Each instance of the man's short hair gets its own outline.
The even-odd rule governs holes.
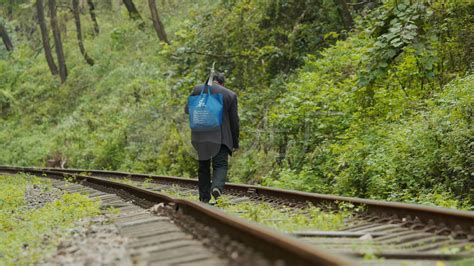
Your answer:
[[[213,81],[217,81],[218,83],[223,84],[225,83],[225,78],[224,74],[219,72],[215,72],[213,77]]]

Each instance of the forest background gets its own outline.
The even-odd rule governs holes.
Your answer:
[[[357,0],[150,0],[146,1],[92,0],[0,0],[0,34],[5,45],[0,48],[0,164],[39,166],[62,163],[69,167],[120,170],[192,177],[197,176],[189,135],[188,123],[183,108],[192,87],[204,82],[212,63],[227,76],[226,86],[238,93],[241,122],[241,148],[231,160],[230,181],[274,186],[316,192],[471,209],[474,205],[474,145],[473,122],[474,2],[458,0]],[[49,40],[53,65],[45,59],[44,36]],[[46,31],[41,30],[41,10]]]

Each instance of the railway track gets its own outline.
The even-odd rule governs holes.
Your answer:
[[[79,184],[71,183],[53,178],[52,185],[64,191],[71,193],[79,193],[88,195],[91,199],[99,199],[101,203],[101,208],[106,209],[111,207],[119,210],[119,214],[112,221],[122,236],[129,240],[126,251],[130,256],[123,255],[122,259],[127,259],[124,261],[120,261],[120,264],[127,265],[133,264],[138,265],[165,265],[197,263],[208,265],[226,265],[231,263],[224,258],[220,257],[218,253],[214,253],[197,240],[191,235],[175,224],[169,216],[163,213],[151,213],[146,209],[131,203],[132,198],[128,195],[124,194],[120,197],[116,194],[99,190]]]
[[[340,203],[344,203],[362,207],[356,211],[345,221],[342,229],[335,231],[323,231],[312,228],[304,228],[291,232],[292,236],[298,238],[299,243],[307,243],[319,249],[330,250],[353,258],[352,262],[357,263],[379,265],[398,265],[402,264],[433,265],[438,262],[474,261],[474,213],[449,209],[409,204],[387,202],[292,191],[264,187],[236,184],[226,184],[225,194],[229,194],[233,202],[249,201],[254,202],[266,202],[276,207],[298,210],[303,209],[310,203],[328,210],[332,208],[336,209]],[[194,193],[197,185],[197,180],[183,178],[105,171],[73,169],[52,169],[0,167],[0,171],[40,173],[47,172],[65,176],[76,175],[82,175],[98,177],[105,181],[112,180],[131,180],[138,185],[146,183],[147,191],[165,191],[171,188],[180,190],[184,193]],[[371,258],[374,260],[360,260],[364,258]]]
[[[118,225],[123,233],[133,238],[132,246],[133,264],[138,265],[315,265],[349,265],[349,261],[330,255],[325,250],[320,250],[285,235],[225,214],[217,209],[197,202],[170,197],[164,194],[125,184],[101,178],[77,174],[72,175],[56,171],[28,168],[0,167],[0,174],[9,174],[26,173],[46,178],[55,179],[56,186],[74,192],[88,191],[93,197],[101,197],[106,205],[120,209],[123,216],[119,218]],[[72,186],[63,186],[61,181],[70,181],[77,183]],[[151,215],[147,210],[151,209],[158,215]]]

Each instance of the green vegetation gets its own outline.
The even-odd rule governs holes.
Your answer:
[[[352,211],[346,210],[341,210],[337,212],[331,211],[322,211],[320,208],[310,205],[308,207],[296,210],[290,207],[283,207],[277,208],[268,203],[258,203],[251,201],[247,201],[233,204],[228,197],[224,196],[217,201],[217,206],[221,208],[226,212],[233,214],[245,219],[259,223],[266,226],[286,232],[304,231],[305,229],[327,231],[336,231],[342,229],[345,225],[344,220],[350,217]]]
[[[75,222],[82,218],[94,216],[100,213],[99,202],[88,199],[87,196],[76,193],[71,194],[67,193],[62,195],[59,199],[45,204],[44,206],[37,208],[33,208],[25,202],[25,192],[28,185],[37,185],[44,191],[51,190],[51,184],[41,179],[29,176],[18,175],[16,176],[0,176],[0,185],[2,189],[0,191],[0,265],[22,265],[33,264],[37,262],[49,252],[53,252],[59,242],[61,236],[64,235],[68,228],[72,228]]]
[[[69,167],[124,170],[193,177],[197,175],[189,137],[189,130],[183,108],[192,86],[203,82],[213,61],[228,77],[227,86],[238,93],[242,128],[240,149],[231,161],[230,177],[233,182],[255,183],[314,192],[472,209],[474,204],[473,118],[474,80],[473,72],[474,4],[469,1],[446,1],[372,0],[348,6],[355,23],[350,27],[342,22],[336,1],[320,0],[297,1],[289,0],[198,0],[157,1],[158,9],[172,44],[160,43],[149,21],[149,9],[144,1],[135,3],[145,22],[142,30],[139,22],[130,20],[125,8],[112,1],[95,1],[100,32],[96,35],[86,9],[81,16],[85,49],[96,64],[89,66],[79,52],[73,21],[67,8],[59,8],[59,16],[69,76],[64,84],[50,74],[43,53],[39,31],[35,26],[33,2],[17,0],[11,10],[1,7],[0,15],[16,49],[11,52],[0,46],[0,164],[31,165],[46,165],[48,161],[67,161]],[[0,6],[9,7],[10,1],[0,1]]]
[[[359,211],[351,204],[339,204],[339,210],[336,211],[324,210],[308,203],[307,207],[297,209],[286,206],[277,206],[264,202],[258,202],[251,200],[247,200],[236,202],[233,201],[232,197],[224,194],[217,202],[215,206],[221,209],[225,212],[238,216],[244,219],[259,223],[266,226],[286,232],[302,231],[306,229],[326,231],[333,231],[338,230],[344,227],[344,220],[350,217],[354,211]],[[192,193],[186,192],[178,186],[174,186],[167,187],[162,187],[161,193],[177,198],[185,199],[193,201],[198,201],[198,196],[196,192]],[[125,178],[112,178],[113,181],[131,185],[140,186],[147,188],[152,188],[158,184],[153,184],[151,180],[147,179],[143,182],[135,181]]]

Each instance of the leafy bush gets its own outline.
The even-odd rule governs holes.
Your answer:
[[[280,150],[281,172],[267,174],[266,184],[318,192],[327,192],[362,197],[403,201],[430,202],[445,206],[469,208],[472,204],[472,161],[470,149],[472,138],[472,97],[472,75],[466,74],[462,67],[449,69],[420,67],[421,55],[413,48],[407,46],[400,50],[396,60],[384,63],[368,60],[376,53],[385,53],[391,48],[378,47],[376,52],[373,47],[379,41],[366,34],[385,24],[387,19],[398,8],[388,3],[373,11],[367,20],[358,21],[360,26],[369,27],[368,31],[361,31],[323,51],[320,58],[310,57],[288,86],[288,92],[273,105],[269,116],[271,125],[279,134],[273,148]],[[424,51],[424,56],[432,58],[434,66],[451,65],[453,59],[445,55],[447,51],[429,36],[444,38],[437,28],[424,23],[447,16],[434,4],[426,7],[432,14],[419,21],[425,28],[417,33],[418,42],[429,42],[433,49]],[[459,5],[450,6],[448,14],[457,14],[457,18],[449,17],[451,23],[445,27],[462,35],[469,31],[461,25],[465,22],[466,14]],[[378,76],[369,83],[360,82],[360,69],[373,68],[375,64],[384,64],[382,72],[368,71]],[[461,39],[452,38],[444,41],[456,49],[452,53],[464,53],[468,51],[456,45]],[[446,76],[461,76],[445,86]],[[466,9],[473,8],[469,4]]]

